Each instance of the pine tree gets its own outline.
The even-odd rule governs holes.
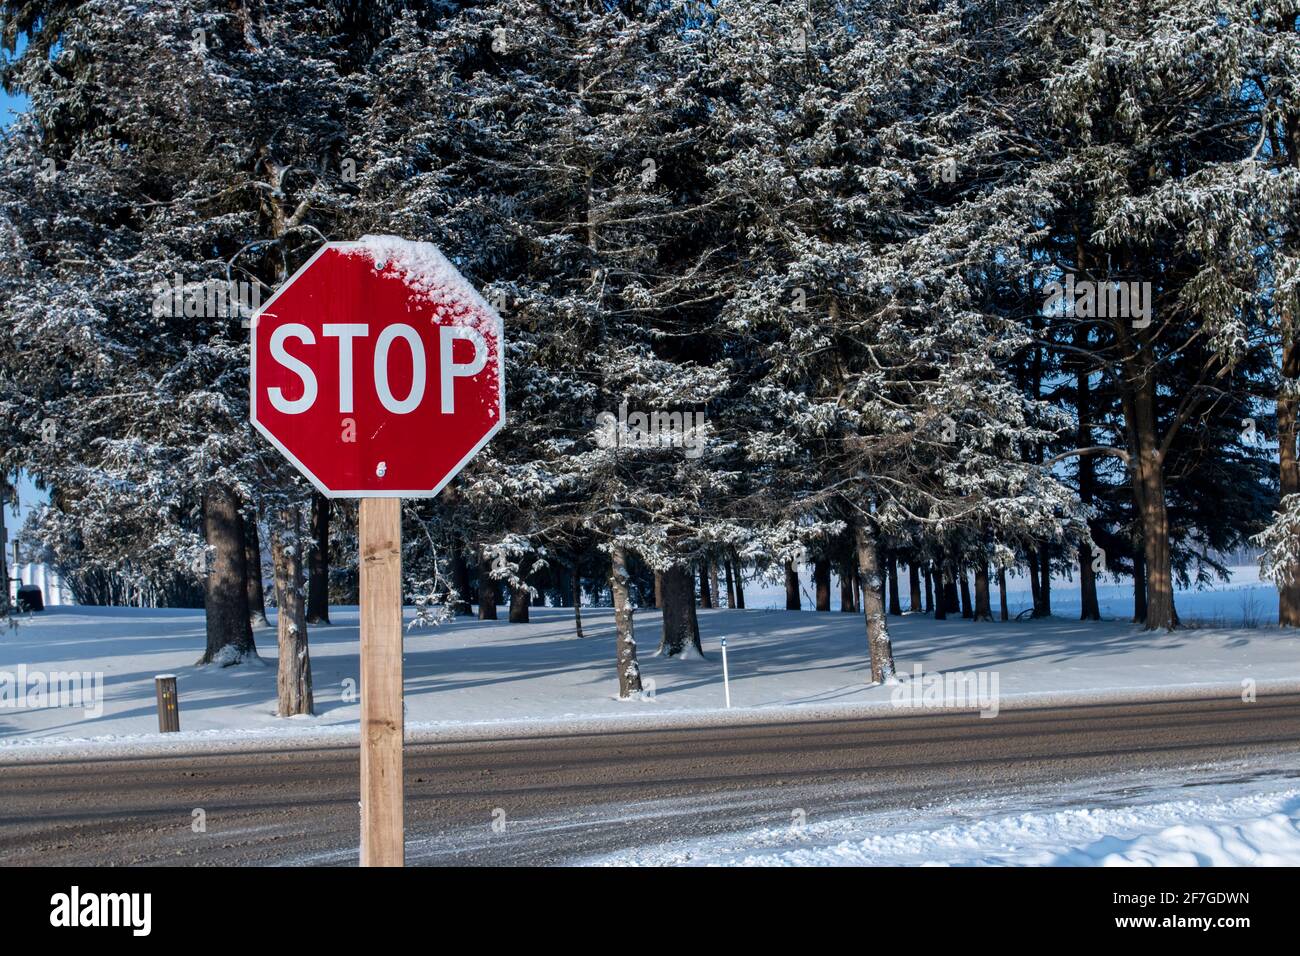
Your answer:
[[[203,295],[212,283],[245,282],[264,296],[289,275],[346,209],[351,191],[342,152],[363,86],[356,75],[398,4],[368,13],[345,3],[289,2],[258,8],[160,2],[126,7],[26,5],[5,10],[6,43],[24,35],[28,46],[5,70],[5,83],[31,97],[31,113],[5,138],[6,275],[13,289],[4,306],[19,396],[11,416],[27,438],[24,466],[54,491],[54,504],[41,523],[46,538],[75,544],[91,563],[131,561],[158,580],[181,571],[206,577],[209,638],[204,660],[235,661],[253,651],[249,622],[242,512],[261,502],[282,557],[295,552],[293,516],[307,492],[271,448],[252,435],[247,423],[246,308],[211,308]],[[288,564],[276,566],[277,591],[297,588]],[[63,354],[43,356],[48,341],[66,342]]]
[[[1005,537],[1030,529],[1046,538],[1062,537],[1077,514],[1068,491],[1039,465],[1022,460],[1022,446],[1052,439],[1051,410],[1021,397],[1002,366],[1028,343],[1022,326],[990,301],[1007,241],[991,236],[970,255],[949,254],[982,224],[969,222],[966,210],[995,190],[973,174],[948,184],[932,132],[978,142],[983,129],[949,129],[936,117],[931,131],[915,118],[954,86],[969,85],[952,44],[986,57],[988,41],[962,39],[951,13],[888,16],[867,32],[848,28],[867,9],[819,8],[808,23],[800,10],[718,5],[721,28],[712,61],[717,71],[716,141],[729,143],[726,158],[711,174],[721,202],[729,203],[738,269],[726,317],[763,372],[751,387],[760,399],[748,424],[780,462],[768,494],[791,521],[835,521],[850,528],[861,573],[873,680],[891,680],[893,664],[881,591],[884,546],[911,529],[940,540],[965,528]],[[917,34],[945,40],[916,51]],[[895,72],[900,62],[914,73],[901,83]]]

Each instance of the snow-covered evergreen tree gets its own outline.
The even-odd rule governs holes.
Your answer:
[[[957,22],[947,12],[876,17],[870,31],[853,28],[877,7],[795,9],[719,3],[714,66],[716,142],[727,144],[711,173],[719,202],[728,203],[736,249],[735,289],[724,318],[752,355],[751,456],[774,461],[766,499],[792,519],[841,521],[851,528],[863,585],[873,680],[891,679],[893,664],[881,595],[882,544],[916,531],[936,541],[962,528],[997,537],[1030,530],[1046,538],[1062,536],[1072,497],[1045,469],[1023,460],[1022,446],[1052,437],[1040,423],[1048,411],[1024,399],[1005,372],[1005,362],[1028,342],[1021,324],[989,307],[987,292],[1014,236],[988,240],[972,255],[962,211],[990,186],[972,175],[949,186],[935,139],[945,123],[926,114],[966,82]],[[984,130],[948,131],[975,138]]]
[[[254,653],[247,600],[244,520],[255,501],[273,527],[277,588],[283,602],[298,592],[292,568],[301,558],[298,511],[307,491],[270,447],[252,434],[247,421],[247,320],[251,312],[326,236],[352,193],[343,149],[364,90],[357,72],[384,26],[347,3],[289,2],[260,7],[158,1],[142,4],[27,5],[6,11],[6,38],[24,34],[28,46],[6,67],[5,82],[31,97],[31,109],[4,142],[5,318],[10,334],[6,356],[14,377],[9,415],[26,437],[22,464],[54,491],[42,533],[59,542],[74,540],[92,562],[134,560],[145,574],[190,573],[204,579],[209,635],[203,661],[230,663]],[[281,660],[305,658],[305,625],[298,614],[280,614]],[[310,709],[310,691],[293,695]]]

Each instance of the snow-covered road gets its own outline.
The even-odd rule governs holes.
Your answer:
[[[1279,861],[1291,852],[1284,819],[1300,786],[1300,694],[1242,702],[1239,698],[1012,710],[991,721],[972,713],[917,712],[833,720],[778,720],[670,729],[611,729],[410,743],[405,753],[407,862],[421,864],[784,862],[1085,862],[1112,854],[1164,853],[1174,826],[1240,826],[1247,850],[1233,850],[1226,830],[1195,831],[1195,847],[1210,861]],[[0,767],[5,796],[0,832],[0,864],[350,864],[358,858],[358,767],[356,742],[309,749],[283,741],[278,749],[9,763]],[[1209,782],[1254,788],[1212,801],[1199,798],[1195,787]],[[1160,840],[1159,847],[1123,843],[1143,836]],[[1218,837],[1226,849],[1205,850]]]

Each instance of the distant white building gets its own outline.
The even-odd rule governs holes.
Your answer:
[[[61,606],[74,604],[74,600],[71,591],[63,582],[59,575],[45,563],[27,563],[18,566],[16,583],[11,577],[9,584],[9,596],[11,605],[15,602],[18,584],[37,586],[41,589],[45,606]]]

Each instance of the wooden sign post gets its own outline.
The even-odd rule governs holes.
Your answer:
[[[504,351],[502,319],[434,245],[387,236],[365,236],[358,242],[326,242],[259,310],[250,323],[250,421],[327,498],[359,498],[360,603],[361,859],[362,866],[404,865],[401,508],[403,497],[435,497],[503,425],[505,416]]]
[[[361,748],[361,866],[404,866],[403,699],[401,560],[401,498],[362,498],[359,507],[360,576]]]

